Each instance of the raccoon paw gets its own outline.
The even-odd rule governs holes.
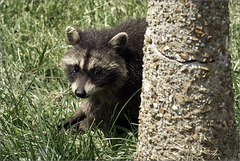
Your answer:
[[[77,122],[73,127],[73,129],[77,130],[76,131],[76,132],[81,133],[85,133],[89,127],[86,121],[86,118],[85,120]]]
[[[70,131],[74,134],[84,134],[86,132],[87,128],[83,127],[81,122],[78,123],[77,122],[74,126],[70,127],[72,128],[67,130],[72,130]]]
[[[88,128],[87,124],[85,120],[81,121],[78,122],[71,126],[69,122],[67,120],[63,120],[59,122],[57,126],[59,132],[62,131],[63,128],[67,131],[65,132],[69,132],[70,131],[75,134],[78,133],[82,134],[85,133]]]

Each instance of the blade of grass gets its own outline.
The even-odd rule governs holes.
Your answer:
[[[236,93],[235,91],[236,95],[240,96],[239,95],[239,88],[237,82],[237,78],[234,71],[232,70],[233,83]]]
[[[7,117],[6,120],[8,120],[8,119],[13,112],[18,109],[19,105],[22,101],[23,99],[26,95],[28,91],[32,85],[35,80],[37,76],[36,74],[30,83],[27,88],[21,96],[15,106],[15,109],[12,110]],[[39,65],[38,70],[41,66],[43,61],[44,55],[46,52],[47,48],[47,44],[46,42],[44,49],[41,54],[39,58]]]
[[[140,91],[141,91],[141,88],[135,92],[127,101],[123,106],[117,115],[109,131],[111,132],[118,118],[125,107],[134,96]]]

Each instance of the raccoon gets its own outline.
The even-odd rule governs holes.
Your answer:
[[[73,46],[67,52],[62,61],[64,65],[64,70],[68,79],[71,83],[72,90],[77,97],[84,98],[79,104],[79,107],[75,113],[69,118],[58,125],[60,130],[62,126],[67,130],[71,125],[76,127],[79,131],[85,131],[93,121],[106,129],[112,124],[111,118],[114,118],[121,112],[117,120],[116,124],[129,129],[129,120],[134,123],[138,123],[138,117],[140,101],[140,94],[139,89],[141,89],[142,83],[142,60],[143,54],[142,50],[144,41],[144,36],[147,24],[147,22],[143,19],[136,19],[127,21],[113,28],[97,30],[91,29],[84,31],[77,30],[69,26],[66,29],[67,44]]]

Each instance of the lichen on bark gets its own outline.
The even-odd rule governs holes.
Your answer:
[[[200,1],[196,0],[190,1],[179,0],[179,1],[172,0],[158,1],[150,0],[148,6],[148,13],[147,17],[148,27],[145,36],[143,76],[142,99],[139,117],[140,121],[139,132],[139,141],[137,147],[136,159],[149,160],[178,160],[180,159],[189,160],[206,159],[204,160],[217,159],[237,159],[237,143],[236,124],[234,114],[234,101],[233,96],[230,55],[228,51],[228,30],[229,26],[228,9],[228,1]]]

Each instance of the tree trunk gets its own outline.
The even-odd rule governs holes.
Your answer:
[[[192,160],[233,159],[237,159],[238,141],[237,142],[236,124],[234,114],[234,100],[232,88],[232,81],[230,55],[227,49],[228,47],[229,22],[228,1],[196,0],[189,1],[179,0],[149,0],[147,20],[149,24],[145,36],[144,57],[142,98],[140,114],[139,141],[137,147],[137,153],[135,159],[140,160]]]

